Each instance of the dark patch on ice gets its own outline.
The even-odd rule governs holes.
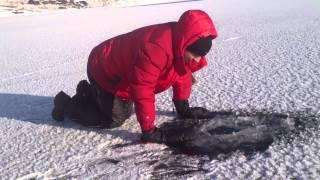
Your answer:
[[[136,142],[131,142],[120,144],[116,144],[110,147],[113,149],[123,148],[134,145],[141,144],[141,142],[139,141],[134,141]]]
[[[208,172],[208,170],[203,168],[202,169],[204,162],[208,161],[209,159],[202,157],[195,156],[193,157],[187,157],[187,155],[179,154],[174,156],[170,153],[168,154],[164,154],[160,157],[158,161],[153,161],[153,165],[152,163],[153,168],[151,174],[151,179],[186,179],[189,177],[195,176],[196,174],[201,175]]]
[[[168,165],[162,163],[154,167],[154,170],[165,169],[169,168],[168,167]]]
[[[181,120],[176,120],[165,123],[160,127],[165,129],[174,139],[166,144],[172,149],[171,153],[165,153],[156,160],[152,160],[147,164],[153,167],[151,174],[151,179],[186,179],[189,177],[202,176],[210,170],[204,165],[214,159],[223,161],[229,158],[234,152],[246,155],[247,159],[254,158],[257,152],[261,152],[264,157],[268,158],[271,154],[266,151],[273,142],[279,142],[284,140],[285,143],[291,143],[292,138],[299,137],[298,133],[308,132],[304,130],[311,128],[319,128],[320,115],[306,109],[305,111],[281,113],[275,113],[266,111],[256,112],[239,111],[235,112],[231,111],[213,112],[210,119],[202,120],[187,119]],[[182,141],[174,138],[174,136],[181,135],[182,132],[190,140]]]
[[[227,154],[236,151],[241,151],[248,155],[258,152],[264,152],[276,139],[287,138],[289,141],[293,134],[299,133],[306,128],[314,126],[318,123],[317,116],[305,111],[301,112],[287,113],[276,113],[264,111],[260,112],[251,112],[239,111],[235,112],[231,111],[223,111],[221,112],[212,112],[210,118],[202,120],[194,119],[188,119],[178,120],[171,122],[164,123],[161,127],[172,138],[165,143],[169,146],[176,148],[179,152],[192,155],[208,155],[211,157],[215,157],[220,154]]]
[[[153,165],[157,163],[159,161],[157,160],[151,160],[153,161],[149,161],[148,164],[149,165]]]
[[[219,126],[221,127],[218,127],[207,131],[212,135],[216,135],[229,134],[241,131],[238,129],[233,128],[224,126]]]
[[[114,159],[108,159],[107,161],[113,164],[117,164],[121,162],[121,161]]]

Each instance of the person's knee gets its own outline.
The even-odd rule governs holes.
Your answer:
[[[113,103],[112,112],[112,116],[107,115],[103,118],[103,122],[102,123],[104,128],[114,128],[119,127],[132,115],[133,111],[133,103],[130,101],[124,101],[119,98],[120,97],[115,96]]]
[[[127,119],[132,115],[133,111],[133,103],[130,101],[121,100],[119,97],[115,96],[113,103],[112,115],[113,119],[117,119],[115,120],[120,121]]]
[[[103,119],[102,120],[101,124],[103,128],[110,129],[119,127],[124,123],[126,119],[122,118],[112,117],[113,118],[109,117],[107,117]]]

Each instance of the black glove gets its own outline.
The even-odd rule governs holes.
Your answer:
[[[166,134],[165,132],[164,132],[159,128],[156,127],[151,130],[147,132],[143,132],[141,137],[141,141],[144,142],[150,142],[161,143],[165,143],[167,139]]]
[[[164,144],[176,146],[180,144],[193,139],[194,137],[192,129],[194,127],[178,127],[174,128],[166,127],[159,127],[161,128],[156,127],[150,131],[146,132],[143,132],[141,139],[142,142],[147,142],[164,143]]]
[[[173,100],[176,110],[180,118],[185,118],[200,119],[204,119],[209,118],[210,114],[210,111],[202,107],[189,107],[189,103],[188,100]]]

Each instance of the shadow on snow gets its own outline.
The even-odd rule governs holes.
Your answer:
[[[68,119],[62,122],[58,122],[52,119],[51,113],[53,106],[53,97],[40,96],[19,94],[0,94],[0,118],[4,118],[34,123],[35,124],[44,124],[52,126],[60,127],[65,128],[77,129],[85,131],[94,131],[98,133],[105,134],[110,134],[116,137],[119,137],[125,140],[132,141],[137,141],[138,137],[139,137],[139,133],[135,133],[124,130],[112,129],[113,130],[107,129],[88,128],[78,124]]]

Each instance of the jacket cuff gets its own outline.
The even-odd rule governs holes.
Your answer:
[[[143,133],[147,132],[151,132],[154,128],[155,127],[154,124],[154,120],[150,121],[152,120],[145,119],[147,120],[139,120],[139,125],[140,123],[141,130]]]

